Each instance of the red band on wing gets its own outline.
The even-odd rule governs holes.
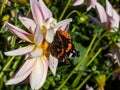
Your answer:
[[[60,34],[64,36],[65,38],[70,39],[70,35],[67,33],[63,31],[60,31]]]
[[[72,44],[70,43],[68,43],[68,46],[66,50],[65,51],[65,52],[69,52],[71,50],[72,46]]]
[[[62,50],[58,55],[57,57],[60,58],[64,53],[64,49],[62,49]]]

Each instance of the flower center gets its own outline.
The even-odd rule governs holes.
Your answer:
[[[42,30],[41,31],[44,36],[46,35],[46,27],[44,26],[42,26]]]
[[[48,51],[49,45],[50,44],[46,41],[44,41],[41,47],[42,47],[43,53],[44,55],[48,55],[49,53],[49,49]]]
[[[48,56],[50,51],[49,52],[49,47],[50,43],[49,43],[47,39],[46,41],[46,33],[51,39],[51,35],[53,34],[48,34],[48,32],[51,33],[53,32],[49,32],[49,29],[53,27],[54,25],[55,27],[56,21],[53,19],[49,19],[46,24],[41,27],[41,32],[44,36],[44,38],[42,43],[40,47],[42,48],[43,54],[44,55]],[[54,35],[53,36],[54,38]]]
[[[53,18],[49,18],[44,25],[46,28],[47,29],[53,28],[57,23],[57,21]]]

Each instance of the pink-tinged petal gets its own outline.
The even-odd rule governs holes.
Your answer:
[[[109,1],[107,0],[106,1],[106,12],[108,16],[108,21],[110,22],[107,22],[108,26],[108,28],[119,28],[119,24],[120,18],[118,14],[113,8]]]
[[[101,4],[97,3],[96,4],[96,9],[100,19],[101,23],[106,23],[107,21],[107,16],[104,8]]]
[[[32,72],[30,76],[30,83],[32,90],[37,90],[42,87],[46,79],[48,68],[48,61],[46,57],[44,56],[40,57],[38,57],[36,63],[34,65]]]
[[[87,10],[88,12],[91,8],[95,8],[96,2],[98,1],[94,0],[88,0],[87,6]]]
[[[26,60],[24,64],[16,74],[15,77],[19,77],[23,75],[31,70],[36,60],[36,58],[32,58],[34,59],[30,59]]]
[[[43,1],[44,0],[38,0],[40,1],[34,0],[30,0],[31,9],[32,11],[33,17],[37,24],[43,25],[45,22],[45,20],[51,17],[52,17],[52,13],[51,12],[46,6]]]
[[[58,59],[54,57],[51,55],[49,57],[49,64],[48,62],[49,66],[49,67],[54,76],[55,76],[57,67],[58,65]]]
[[[117,61],[120,66],[120,43],[114,43],[116,44],[112,44],[111,48],[111,52],[112,52],[114,57],[113,58],[117,60]]]
[[[37,45],[37,46],[41,45],[41,44],[43,40],[43,34],[41,32],[40,27],[41,26],[37,25],[34,33],[34,43],[38,44]]]
[[[30,45],[25,47],[24,47],[11,51],[5,52],[4,54],[8,56],[11,56],[22,55],[30,52],[34,49],[35,45]]]
[[[104,55],[109,58],[113,58],[113,54],[112,53],[108,53]]]
[[[42,49],[43,48],[37,47],[39,48],[35,48],[35,50],[34,50],[30,53],[33,59],[34,58],[41,56],[43,52]]]
[[[33,17],[36,23],[42,25],[43,25],[44,21],[45,22],[43,14],[37,0],[30,0],[30,4],[32,12]]]
[[[117,80],[115,79],[120,80],[120,71],[119,70],[115,72],[114,72],[112,76],[113,76],[112,79],[113,80]]]
[[[88,14],[89,19],[94,23],[98,25],[102,25],[100,21],[99,21],[95,18],[89,15]]]
[[[120,18],[118,14],[114,9],[113,11],[113,16],[115,16],[111,19],[110,23],[111,21],[111,26],[109,27],[114,28],[119,28],[119,22],[120,22],[119,18]]]
[[[19,19],[24,26],[29,30],[32,30],[29,32],[34,33],[36,26],[35,22],[31,19],[24,17],[19,17]]]
[[[86,90],[94,90],[93,87],[92,87],[87,84],[86,85]]]
[[[84,3],[84,0],[75,0],[74,4],[72,5],[75,6],[80,5]]]
[[[116,43],[117,46],[120,50],[120,43]]]
[[[6,25],[11,32],[16,35],[20,38],[29,42],[30,42],[32,41],[28,38],[31,37],[31,34],[30,34],[19,28],[14,26],[11,24],[7,22],[6,21]]]
[[[52,42],[54,38],[55,33],[53,29],[49,29],[51,30],[47,30],[45,38],[46,38],[46,42],[47,40],[49,43],[53,43]]]
[[[67,26],[63,26],[57,31],[61,30],[67,32],[69,28],[69,24],[65,25]]]
[[[30,58],[31,58],[31,57],[30,53],[26,54],[25,55],[24,61],[25,60],[26,60]]]
[[[45,25],[42,25],[46,27],[46,29],[49,29],[53,27],[57,24],[57,22],[54,18],[50,18],[47,20],[46,21]]]
[[[106,0],[106,12],[109,17],[113,17],[113,10],[112,6],[108,0]]]
[[[46,20],[49,18],[53,17],[52,13],[48,7],[47,9],[47,7],[43,1],[44,0],[38,0],[39,2],[40,7],[42,11],[45,21]]]
[[[17,84],[21,82],[27,78],[30,74],[32,70],[31,68],[29,71],[22,75],[18,77],[15,77],[9,80],[6,84],[7,85]]]
[[[55,27],[54,26],[55,33],[56,31],[57,30],[67,26],[67,25],[71,23],[69,22],[72,22],[72,18],[64,20],[60,21],[62,22],[57,23]]]

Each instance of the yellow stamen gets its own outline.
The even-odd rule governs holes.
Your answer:
[[[46,33],[46,27],[43,26],[41,31],[44,36]]]
[[[49,44],[47,41],[45,41],[42,46],[43,52],[43,54],[47,55],[48,54],[48,50]]]

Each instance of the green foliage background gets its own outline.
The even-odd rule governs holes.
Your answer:
[[[120,82],[118,79],[114,80],[112,80],[112,75],[116,72],[120,72],[120,68],[119,68],[117,63],[113,59],[106,57],[106,54],[110,52],[110,48],[112,43],[117,41],[120,37],[120,32],[113,33],[106,31],[103,27],[99,26],[96,25],[91,22],[87,15],[89,14],[98,18],[98,17],[94,9],[89,10],[91,11],[86,12],[86,3],[83,4],[78,6],[73,6],[73,0],[44,0],[49,8],[52,12],[54,16],[54,18],[58,21],[69,18],[73,18],[73,22],[70,25],[69,31],[68,32],[71,36],[71,38],[76,47],[80,52],[80,57],[76,58],[70,58],[72,65],[67,65],[63,63],[59,63],[59,64],[55,78],[49,70],[48,74],[47,79],[44,85],[40,90],[56,90],[60,88],[62,89],[60,90],[85,90],[86,83],[87,84],[91,86],[96,90],[101,87],[103,86],[106,90],[113,90],[113,86],[115,90],[120,90],[120,85],[119,87]],[[23,64],[24,62],[24,57],[18,56],[9,57],[4,55],[5,50],[6,51],[13,50],[22,46],[26,45],[26,43],[17,43],[21,40],[15,36],[12,35],[4,25],[5,21],[7,21],[18,27],[26,29],[26,28],[22,26],[18,19],[18,16],[32,17],[31,14],[30,10],[29,1],[23,0],[1,0],[0,3],[0,56],[0,90],[30,90],[30,88],[29,84],[30,83],[7,86],[5,84]],[[119,0],[110,0],[111,3],[118,13],[120,12],[120,7]],[[103,5],[105,5],[105,0],[97,0]],[[71,74],[72,72],[72,74],[69,79],[65,82],[66,78]],[[11,2],[11,5],[7,4],[6,1]]]

